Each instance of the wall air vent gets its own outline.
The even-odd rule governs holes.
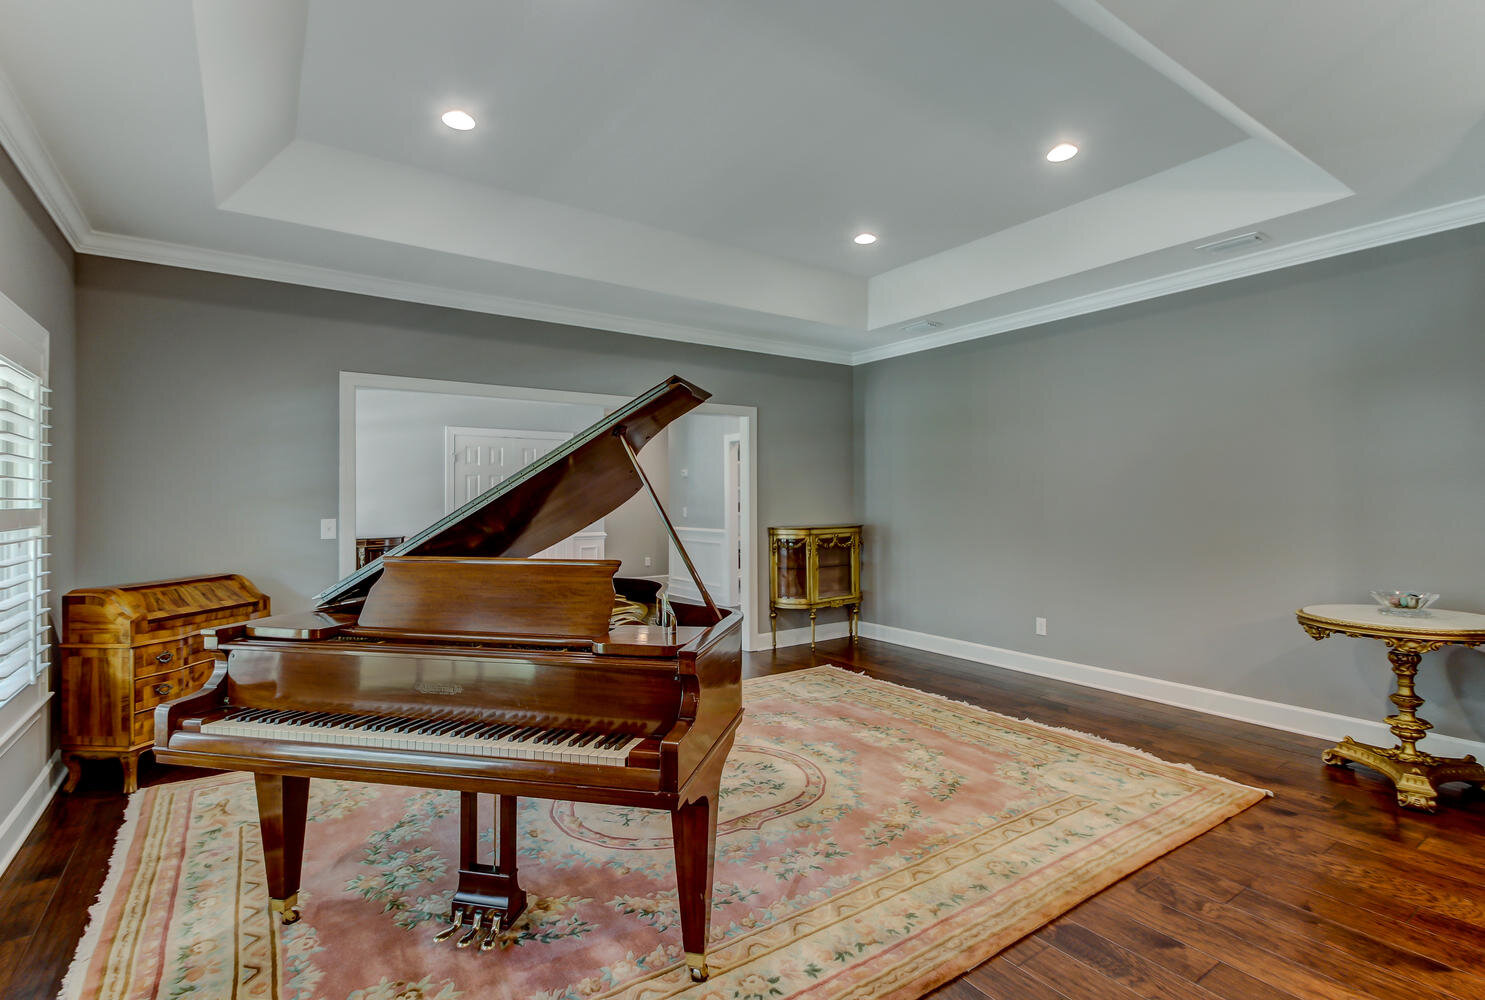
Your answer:
[[[902,333],[913,335],[927,333],[945,326],[942,322],[930,320],[921,320],[905,326],[901,330]]]
[[[1195,251],[1213,254],[1225,254],[1250,248],[1268,240],[1268,235],[1258,231],[1254,231],[1228,237],[1194,246]]]

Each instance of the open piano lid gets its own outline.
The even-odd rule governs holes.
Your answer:
[[[559,542],[617,509],[644,486],[620,440],[621,435],[636,453],[667,425],[708,399],[710,394],[676,375],[613,411],[557,448],[387,552],[387,556],[527,557]],[[362,599],[383,572],[380,557],[318,594],[314,603],[321,610]]]

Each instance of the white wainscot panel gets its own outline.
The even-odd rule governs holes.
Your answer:
[[[725,529],[702,528],[677,526],[675,530],[713,599],[720,604],[725,603],[728,594],[727,533]],[[685,567],[684,563],[672,544],[670,554],[669,593],[674,596],[686,600],[700,602],[701,597]]]

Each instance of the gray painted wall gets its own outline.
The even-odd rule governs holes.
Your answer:
[[[1305,603],[1369,602],[1369,588],[1426,588],[1444,594],[1440,606],[1485,612],[1485,227],[1475,227],[856,369],[857,490],[868,527],[866,618],[879,623],[1370,719],[1387,714],[1390,680],[1381,644],[1340,637],[1316,644],[1297,627],[1292,611]],[[1426,717],[1452,736],[1485,738],[1485,653],[1453,649],[1427,656],[1420,677]],[[1049,618],[1049,636],[1033,635],[1035,616]]]
[[[669,450],[669,504],[674,522],[678,526],[715,529],[726,527],[724,439],[726,435],[739,433],[741,418],[720,414],[705,414],[693,412],[676,421],[671,428]]]
[[[48,331],[52,391],[51,504],[49,512],[53,601],[73,584],[73,520],[75,419],[73,274],[74,254],[7,155],[0,150],[0,291]],[[51,688],[51,677],[45,676],[0,708],[0,734],[10,734],[0,751],[0,862],[8,858],[29,831],[29,817],[51,791],[46,770],[54,748],[49,713],[40,698]]]
[[[185,270],[84,256],[78,268],[79,418],[88,431],[78,454],[91,479],[79,505],[79,583],[105,583],[228,569],[243,572],[271,594],[277,611],[294,611],[336,576],[335,542],[318,540],[318,520],[337,515],[337,376],[340,370],[632,395],[677,372],[709,390],[717,402],[759,407],[759,552],[766,552],[765,525],[810,519],[841,520],[851,516],[851,373],[844,367],[621,335]],[[760,572],[760,606],[766,601],[766,581]]]

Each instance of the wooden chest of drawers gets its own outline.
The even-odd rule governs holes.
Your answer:
[[[59,689],[61,708],[61,749],[69,771],[65,790],[72,791],[80,777],[82,759],[117,757],[123,763],[125,792],[136,790],[138,758],[153,745],[153,707],[200,689],[216,666],[214,652],[205,649],[201,629],[268,615],[270,600],[243,576],[227,574],[156,582],[74,590],[64,596]]]

